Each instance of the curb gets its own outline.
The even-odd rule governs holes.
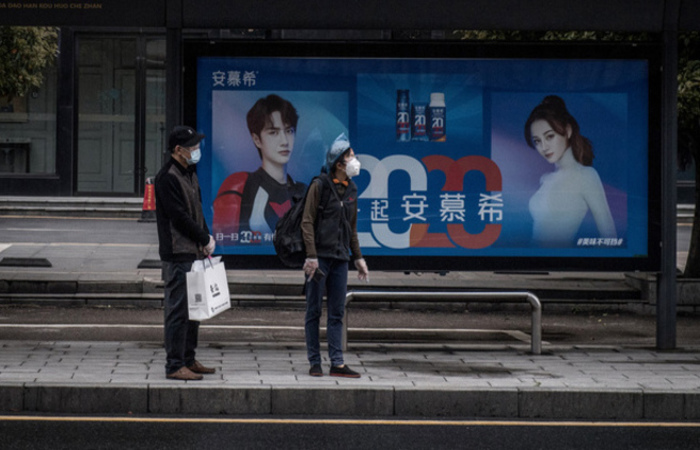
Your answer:
[[[141,386],[125,384],[120,386],[43,384],[45,385],[14,384],[0,384],[0,403],[4,412],[20,412],[93,414],[271,415],[275,416],[314,415],[367,417],[473,417],[515,419],[649,420],[700,420],[700,393],[696,392],[626,390],[503,389],[498,390],[478,388],[453,390],[388,387],[366,388],[341,387],[249,386],[227,388],[204,386],[176,386],[157,383]]]

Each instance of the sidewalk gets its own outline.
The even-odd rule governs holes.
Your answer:
[[[2,413],[31,412],[91,414],[142,414],[313,415],[387,417],[447,417],[575,419],[600,420],[700,420],[700,349],[671,352],[660,352],[639,348],[591,347],[545,348],[546,355],[528,355],[526,345],[478,347],[466,345],[354,345],[347,353],[347,363],[362,374],[362,379],[343,379],[328,376],[328,364],[324,362],[324,378],[309,377],[303,343],[200,343],[198,360],[217,368],[217,373],[197,382],[168,381],[164,375],[164,351],[160,343],[1,341],[0,402]]]
[[[200,342],[198,359],[217,368],[217,373],[197,382],[168,381],[164,375],[165,354],[161,342],[52,342],[49,334],[46,341],[0,341],[0,413],[49,412],[88,414],[195,414],[288,415],[304,414],[379,417],[467,417],[613,420],[700,420],[700,346],[666,353],[638,347],[555,346],[543,341],[543,355],[530,355],[528,342],[480,345],[476,344],[352,344],[345,356],[348,364],[363,375],[360,380],[309,377],[303,342],[250,343]],[[0,302],[53,302],[72,304],[102,304],[119,302],[159,306],[163,300],[159,269],[138,267],[158,260],[156,245],[128,244],[23,244],[0,244]],[[608,298],[645,304],[621,273],[479,273],[451,272],[446,275],[373,272],[370,289],[507,289],[530,290],[551,301],[586,298],[589,303]],[[234,304],[276,305],[300,300],[301,277],[297,271],[229,271]],[[30,266],[44,259],[50,262],[51,267]],[[9,262],[25,265],[2,265],[4,258],[20,258]],[[353,281],[349,289],[366,287]]]

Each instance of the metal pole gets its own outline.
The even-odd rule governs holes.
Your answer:
[[[76,126],[77,115],[75,110],[76,82],[76,63],[77,55],[74,29],[67,27],[60,28],[59,40],[60,52],[58,70],[58,82],[57,107],[56,126],[57,130],[56,155],[56,172],[59,178],[59,190],[56,194],[64,196],[71,196],[77,188],[77,147],[73,144],[76,140]]]
[[[662,143],[662,167],[661,236],[662,240],[661,255],[661,270],[657,285],[657,322],[656,345],[658,349],[666,350],[676,348],[676,310],[677,300],[676,277],[676,209],[677,195],[676,191],[677,125],[677,83],[678,61],[678,21],[680,5],[680,0],[668,0],[666,4],[663,38],[663,56]]]

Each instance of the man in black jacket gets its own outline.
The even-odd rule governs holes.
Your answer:
[[[166,378],[181,380],[202,380],[202,374],[214,373],[215,369],[205,367],[194,358],[198,339],[199,322],[189,321],[187,298],[186,275],[195,260],[213,254],[215,243],[204,220],[201,202],[201,194],[195,166],[201,155],[200,142],[205,136],[186,126],[175,126],[170,135],[168,146],[171,156],[157,175],[155,181],[156,213],[159,241],[159,252],[163,265],[165,316],[165,347],[167,355]]]

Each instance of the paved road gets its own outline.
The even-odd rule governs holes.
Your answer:
[[[660,449],[669,450],[694,448],[694,443],[700,442],[700,423],[643,423],[443,420],[366,420],[322,418],[239,418],[225,419],[214,417],[164,418],[114,417],[0,417],[0,447],[7,450],[22,449],[84,448],[117,449],[229,448],[252,449],[348,449],[352,448],[419,449],[451,449],[508,450],[546,448],[569,449]]]
[[[152,222],[139,222],[133,219],[107,218],[44,217],[0,216],[0,235],[3,243],[105,243],[128,244],[158,244],[156,224]]]

